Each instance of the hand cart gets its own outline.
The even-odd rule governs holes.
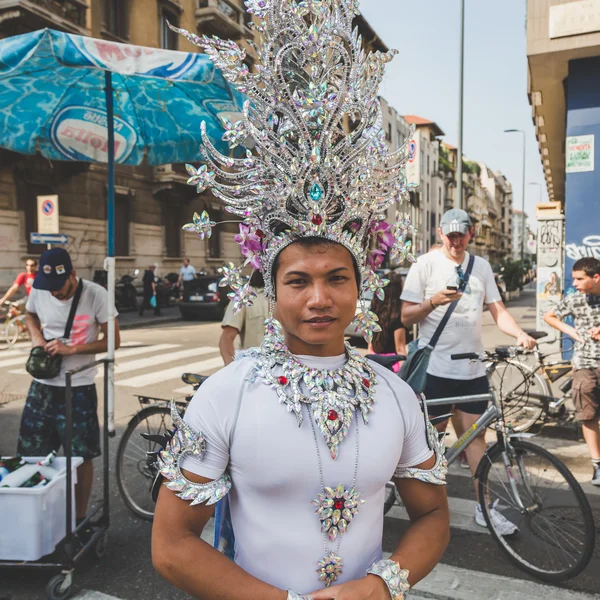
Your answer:
[[[66,460],[66,528],[64,540],[58,543],[53,553],[35,561],[20,561],[0,560],[0,568],[13,568],[37,570],[44,569],[60,571],[49,580],[45,590],[48,600],[65,600],[72,595],[73,573],[80,562],[92,549],[98,559],[104,557],[108,548],[109,508],[109,441],[108,416],[108,380],[110,359],[101,359],[66,372],[65,410],[66,422],[65,443],[64,452]],[[85,520],[72,531],[73,500],[71,491],[73,487],[71,442],[72,436],[72,376],[95,367],[101,364],[104,366],[103,448],[103,498],[97,507],[86,516]],[[94,532],[90,539],[83,541],[77,535],[89,526],[93,526]]]

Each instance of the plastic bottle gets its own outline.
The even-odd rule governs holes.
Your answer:
[[[42,474],[38,471],[31,477],[20,486],[22,488],[38,488],[47,485],[48,481]]]
[[[4,476],[0,483],[0,487],[16,488],[20,487],[38,472],[43,478],[50,481],[58,472],[50,466],[56,456],[56,452],[53,452],[37,463],[29,463],[22,459],[20,467]]]

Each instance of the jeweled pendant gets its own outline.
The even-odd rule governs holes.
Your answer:
[[[358,512],[358,507],[366,501],[360,499],[360,493],[356,492],[354,488],[346,489],[343,484],[339,484],[336,488],[325,487],[318,497],[312,501],[313,506],[317,507],[315,511],[319,517],[321,524],[321,531],[328,534],[329,540],[333,542],[337,537],[343,535],[347,530],[352,519]]]
[[[329,587],[334,582],[335,582],[342,573],[343,563],[341,558],[333,551],[332,551],[318,562],[318,566],[317,573],[319,573],[319,580],[324,582],[325,587]]]

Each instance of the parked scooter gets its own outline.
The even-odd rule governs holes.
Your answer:
[[[128,308],[133,309],[137,309],[137,290],[133,282],[139,274],[139,270],[137,268],[133,274],[126,274],[122,275],[115,285],[115,304],[118,309]],[[108,273],[103,270],[96,270],[94,273],[93,281],[107,289],[107,279]]]

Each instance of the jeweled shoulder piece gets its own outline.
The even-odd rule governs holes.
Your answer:
[[[155,499],[158,492],[158,487],[162,478],[167,479],[166,487],[175,492],[179,498],[191,501],[191,505],[203,504],[212,505],[227,495],[231,487],[231,480],[227,473],[223,474],[220,478],[205,484],[196,483],[186,478],[181,471],[180,465],[183,458],[190,455],[202,461],[206,448],[206,442],[201,432],[195,432],[180,416],[175,403],[171,402],[170,407],[174,429],[168,435],[160,436],[142,434],[144,438],[161,445],[164,448],[156,453],[158,470],[157,479],[152,493]]]
[[[443,442],[443,438],[429,420],[425,403],[422,403],[425,416],[426,426],[426,434],[429,447],[434,451],[435,459],[435,463],[431,469],[423,469],[412,467],[398,467],[393,475],[398,478],[404,478],[417,479],[426,483],[437,485],[446,485],[446,480],[448,469],[448,463],[445,454],[445,446]]]
[[[201,191],[207,188],[225,205],[225,209],[243,221],[237,240],[248,263],[263,273],[267,297],[274,298],[272,267],[280,251],[301,237],[319,237],[341,244],[350,251],[364,280],[364,290],[379,291],[388,282],[374,276],[386,253],[391,250],[396,258],[412,258],[404,229],[385,222],[388,208],[408,199],[409,188],[404,167],[410,156],[409,136],[401,149],[391,153],[386,144],[378,92],[386,66],[397,51],[365,53],[361,37],[352,24],[359,7],[356,0],[247,0],[246,5],[261,39],[253,45],[257,58],[254,73],[245,65],[246,52],[234,42],[174,29],[206,51],[225,78],[247,96],[242,119],[234,123],[223,118],[224,139],[234,151],[232,157],[219,153],[203,131],[202,151],[207,164],[197,169],[189,165],[189,183]],[[369,336],[380,327],[365,303],[356,324]],[[206,237],[212,222],[202,215],[189,228]],[[236,307],[244,307],[243,295],[250,290],[237,287]]]

